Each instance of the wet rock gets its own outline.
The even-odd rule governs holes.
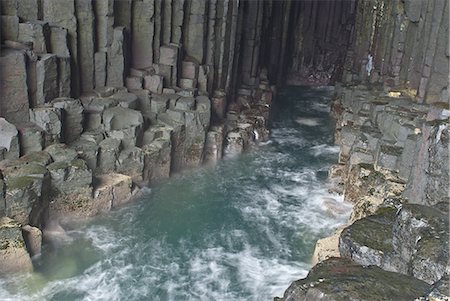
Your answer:
[[[321,300],[412,300],[423,295],[429,289],[429,285],[424,282],[409,276],[383,270],[378,267],[372,266],[361,266],[347,259],[337,258],[331,258],[317,265],[311,270],[306,278],[293,282],[284,294],[284,298],[277,298],[274,300],[295,301],[306,300],[310,301]]]
[[[25,243],[22,236],[21,225],[15,221],[7,217],[0,217],[0,275],[10,275],[11,273],[26,272],[31,272],[33,269],[31,259],[26,249]]]
[[[224,149],[224,157],[232,157],[237,155],[243,152],[244,148],[244,141],[240,133],[238,132],[229,132],[226,136],[225,140]]]

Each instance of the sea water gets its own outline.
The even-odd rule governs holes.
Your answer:
[[[288,87],[280,92],[273,106],[270,140],[235,158],[223,160],[214,167],[203,167],[182,173],[155,187],[148,189],[132,204],[90,220],[67,226],[67,237],[45,245],[41,257],[35,260],[35,273],[0,279],[0,300],[127,300],[271,300],[276,296],[281,296],[291,282],[307,275],[316,240],[328,235],[348,218],[350,206],[344,203],[341,197],[328,192],[327,173],[329,166],[337,161],[338,149],[333,143],[333,121],[329,115],[330,89]],[[333,209],[325,206],[333,198]]]

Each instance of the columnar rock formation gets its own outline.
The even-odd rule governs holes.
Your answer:
[[[282,19],[289,11],[284,9],[273,16],[271,9],[275,2],[208,1],[189,0],[6,0],[0,2],[1,18],[0,95],[0,217],[4,217],[0,229],[0,239],[4,245],[0,251],[5,262],[0,265],[0,272],[31,269],[30,255],[38,255],[42,230],[52,221],[70,216],[89,216],[116,207],[127,201],[141,185],[150,185],[183,169],[218,161],[223,155],[231,156],[244,150],[254,143],[268,138],[267,124],[274,86],[268,80],[264,62],[259,59],[262,52],[271,53],[270,45],[261,43],[262,31],[270,29],[269,22]],[[8,265],[15,255],[19,264]],[[283,29],[279,28],[276,33],[280,37]]]
[[[179,171],[240,153],[254,143],[268,138],[267,123],[275,86],[286,83],[329,84],[340,80],[334,111],[338,120],[336,138],[341,147],[340,164],[331,170],[347,199],[356,203],[351,225],[335,237],[334,253],[348,259],[327,261],[313,270],[309,278],[293,285],[286,293],[286,300],[318,300],[335,289],[319,280],[333,271],[341,274],[332,279],[339,289],[352,287],[346,280],[348,270],[375,279],[387,277],[390,291],[395,291],[408,282],[413,284],[413,294],[439,289],[448,279],[438,281],[448,270],[448,246],[441,243],[441,237],[448,237],[448,219],[444,213],[448,205],[448,153],[449,5],[447,0],[299,1],[175,0],[1,0],[0,4],[1,28],[0,86],[0,273],[32,270],[31,256],[39,254],[44,229],[56,227],[54,221],[67,216],[90,216],[117,207],[128,201],[140,186],[153,184]],[[349,260],[360,264],[379,266],[366,270]],[[328,254],[318,254],[320,261]]]
[[[330,177],[333,182],[333,190],[344,194],[344,199],[355,204],[348,224],[333,235],[317,242],[313,262],[318,263],[305,278],[292,283],[281,300],[444,300],[450,299],[448,274],[450,270],[449,235],[449,119],[450,115],[448,90],[449,78],[449,6],[448,1],[360,1],[356,7],[355,31],[343,65],[342,82],[336,86],[336,98],[332,105],[332,111],[336,121],[336,143],[340,146],[339,163],[330,169]]]

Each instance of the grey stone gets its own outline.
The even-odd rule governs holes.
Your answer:
[[[125,84],[128,90],[142,89],[143,87],[143,77],[129,76],[127,78],[126,76]]]
[[[58,68],[58,83],[59,97],[70,97],[71,93],[71,69],[70,58],[66,57],[59,57],[57,58]]]
[[[124,48],[124,27],[114,27],[113,41],[111,45],[108,49],[107,56],[107,76],[106,80],[107,86],[118,87],[123,86],[124,82],[125,69]]]
[[[19,23],[18,40],[22,42],[31,42],[33,45],[33,50],[37,53],[45,53],[50,52],[47,48],[47,44],[50,37],[50,28],[48,23],[40,21],[31,21],[33,22]]]
[[[380,143],[377,148],[375,156],[375,169],[384,168],[393,171],[397,171],[397,163],[402,153],[402,147]]]
[[[50,29],[50,44],[51,52],[55,54],[59,57],[63,57],[67,58],[70,57],[70,52],[68,46],[68,33],[67,29],[57,26],[51,26]]]
[[[107,57],[107,53],[105,52],[96,52],[94,56],[94,62],[95,66],[94,70],[95,80],[95,88],[104,87],[106,83],[106,75]]]
[[[38,61],[36,65],[37,93],[36,91],[37,103],[40,106],[58,97],[58,73],[57,60],[56,55],[52,54],[44,54]]]
[[[121,148],[121,140],[111,138],[107,138],[100,142],[99,147],[98,166],[100,172],[105,173],[110,172],[115,170],[116,166],[116,162],[118,159]]]
[[[65,98],[57,98],[52,101],[53,107],[61,109],[63,113],[62,115],[63,133],[63,142],[68,144],[78,139],[83,131],[83,115],[84,109],[79,99]]]
[[[183,61],[182,63],[181,76],[182,78],[189,79],[197,79],[199,75],[199,66],[195,62],[189,61]]]
[[[37,0],[19,0],[21,1],[17,1],[17,16],[23,21],[33,21],[38,20],[38,11],[39,11],[38,7],[39,1]]]
[[[68,162],[72,161],[78,157],[77,151],[69,147],[66,144],[56,143],[47,147],[45,150],[51,157],[54,162]]]
[[[38,126],[45,131],[45,146],[61,141],[62,128],[61,117],[61,110],[57,108],[36,108],[34,109],[30,109],[29,113],[30,115],[30,121]]]
[[[83,159],[86,163],[90,170],[96,170],[97,166],[97,159],[99,151],[99,146],[94,139],[90,140],[85,136],[75,141],[70,144],[70,148],[76,151],[79,158]]]
[[[75,1],[73,0],[64,1],[54,0],[42,0],[42,8],[43,20],[49,22],[49,24],[61,27],[67,29],[68,44],[70,52],[71,64],[71,89],[73,93],[78,93],[79,89],[79,76],[80,76],[78,68],[78,33],[77,29],[78,27],[77,20],[75,16]]]
[[[51,184],[52,192],[56,195],[60,194],[64,195],[68,195],[80,193],[84,194],[87,189],[88,193],[92,184],[92,172],[88,168],[84,160],[76,158],[71,161],[61,161],[52,163],[46,167],[49,171],[51,179]]]
[[[176,65],[178,61],[178,53],[179,49],[176,45],[170,44],[172,45],[165,45],[160,47],[160,64],[165,65],[172,66],[176,66]]]
[[[96,203],[105,204],[101,207],[108,208],[116,208],[130,201],[132,197],[132,191],[133,185],[131,177],[122,174],[114,173],[98,176],[97,175],[96,180],[97,185],[94,191],[94,200]]]
[[[14,41],[18,41],[19,33],[19,18],[16,16],[6,16],[2,15],[0,17],[1,31],[2,39]]]
[[[5,188],[5,211],[7,216],[13,218],[23,225],[28,224],[39,227],[43,224],[46,217],[46,213],[48,206],[48,200],[50,183],[47,169],[42,165],[31,162],[7,169],[3,169]]]
[[[154,1],[136,1],[133,6],[132,33],[132,67],[137,69],[141,68],[144,69],[152,66],[153,62],[153,47],[154,25]]]
[[[87,92],[93,90],[94,86],[94,57],[95,29],[93,7],[93,0],[75,0],[75,9],[78,26],[77,30],[79,47],[78,52],[79,63],[78,63],[80,74],[80,84],[81,92]]]
[[[148,75],[144,77],[144,88],[148,90],[153,93],[160,94],[162,94],[163,84],[163,77],[159,75]]]
[[[7,121],[20,123],[21,122],[25,122],[29,120],[29,102],[27,86],[26,57],[25,53],[22,51],[14,51],[2,50],[2,53],[0,57],[0,70],[8,70],[8,72],[0,72],[0,90],[2,94],[2,100],[15,100],[13,101],[0,101],[0,116],[6,117]]]
[[[35,152],[41,151],[44,147],[44,135],[43,131],[39,127],[34,124],[28,123],[30,124],[25,124],[18,127],[20,140],[20,151],[21,155],[26,155]]]
[[[31,272],[33,269],[31,259],[26,249],[22,234],[21,225],[15,221],[7,217],[0,217],[0,274],[4,276],[20,272]]]
[[[179,84],[180,88],[185,89],[195,89],[197,85],[197,83],[196,79],[190,79],[182,78],[179,80]]]
[[[19,137],[19,133],[16,127],[3,118],[0,118],[0,147],[4,148],[6,151],[4,154],[4,159],[13,159],[18,158],[20,154]]]
[[[139,183],[142,182],[142,179],[144,167],[144,155],[142,149],[138,147],[130,147],[132,146],[122,149],[117,161],[116,167],[116,171],[123,174],[130,176],[134,181]]]

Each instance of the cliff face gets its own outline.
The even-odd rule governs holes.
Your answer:
[[[394,1],[380,0],[360,1],[357,7],[355,26],[355,34],[345,67],[344,81],[369,81],[373,83],[384,83],[391,87],[402,87],[404,92],[415,98],[419,102],[448,102],[449,76],[449,2],[444,0],[425,1],[415,0]]]

